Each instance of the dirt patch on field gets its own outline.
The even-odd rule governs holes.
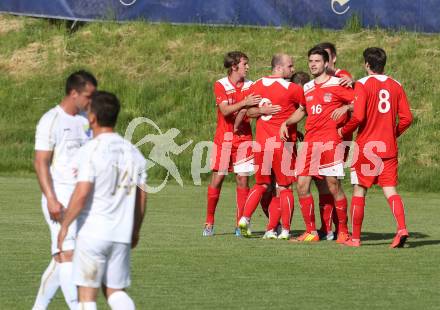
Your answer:
[[[65,53],[65,45],[63,37],[57,36],[47,43],[35,42],[29,44],[25,47],[17,50],[13,53],[9,59],[0,59],[0,66],[13,75],[22,77],[35,74],[36,73],[43,68],[50,62],[52,64],[51,69],[55,73],[60,73],[66,67],[64,59]]]
[[[11,31],[18,31],[22,29],[24,25],[24,21],[20,19],[16,18],[8,18],[5,16],[0,14],[0,35]]]

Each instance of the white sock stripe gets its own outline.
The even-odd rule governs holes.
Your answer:
[[[245,207],[247,205],[249,200],[251,197],[256,191],[256,189],[255,189],[251,191],[248,196],[245,203]]]
[[[352,231],[353,231],[354,217],[356,206],[357,205],[353,205],[352,220],[352,224],[351,222],[352,226]]]
[[[332,217],[333,213],[333,209],[332,207],[330,214],[328,226],[331,227],[332,221],[333,220]]]

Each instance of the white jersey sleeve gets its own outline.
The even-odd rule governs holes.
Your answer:
[[[35,150],[46,151],[53,151],[56,143],[56,127],[55,125],[59,118],[59,114],[53,109],[44,114],[40,120],[38,124],[36,129],[35,144]]]

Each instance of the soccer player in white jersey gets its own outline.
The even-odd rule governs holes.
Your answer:
[[[70,75],[66,82],[65,96],[59,104],[44,114],[37,125],[35,141],[35,159],[34,164],[39,183],[42,191],[42,209],[51,234],[51,251],[52,259],[42,277],[40,287],[34,305],[34,310],[46,309],[57,290],[61,286],[65,299],[70,309],[77,309],[77,292],[72,280],[72,259],[73,255],[75,231],[74,227],[70,230],[63,246],[63,250],[57,247],[57,237],[62,217],[74,188],[76,169],[74,163],[74,157],[79,149],[88,139],[89,128],[87,119],[80,114],[81,110],[85,110],[90,103],[90,99],[97,86],[97,81],[93,75],[85,71],[78,71]]]
[[[139,239],[139,232],[144,215],[146,194],[143,190],[146,179],[146,160],[134,146],[114,131],[115,126],[120,107],[117,97],[111,93],[98,91],[93,94],[88,114],[88,119],[94,135],[94,139],[80,149],[78,156],[78,170],[77,183],[62,223],[58,239],[58,247],[62,246],[68,235],[69,227],[78,217],[76,247],[73,261],[74,267],[74,282],[79,288],[79,309],[96,309],[96,300],[99,288],[103,285],[103,290],[111,309],[135,310],[134,302],[124,291],[130,284],[130,249],[135,247]]]

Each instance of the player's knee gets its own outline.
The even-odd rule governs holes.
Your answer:
[[[298,193],[299,197],[303,197],[308,196],[310,191],[309,189],[309,185],[306,183],[300,182],[302,183],[298,183],[297,188]]]
[[[236,181],[237,187],[243,188],[247,188],[248,186],[248,178],[247,176],[237,175],[236,177]]]

